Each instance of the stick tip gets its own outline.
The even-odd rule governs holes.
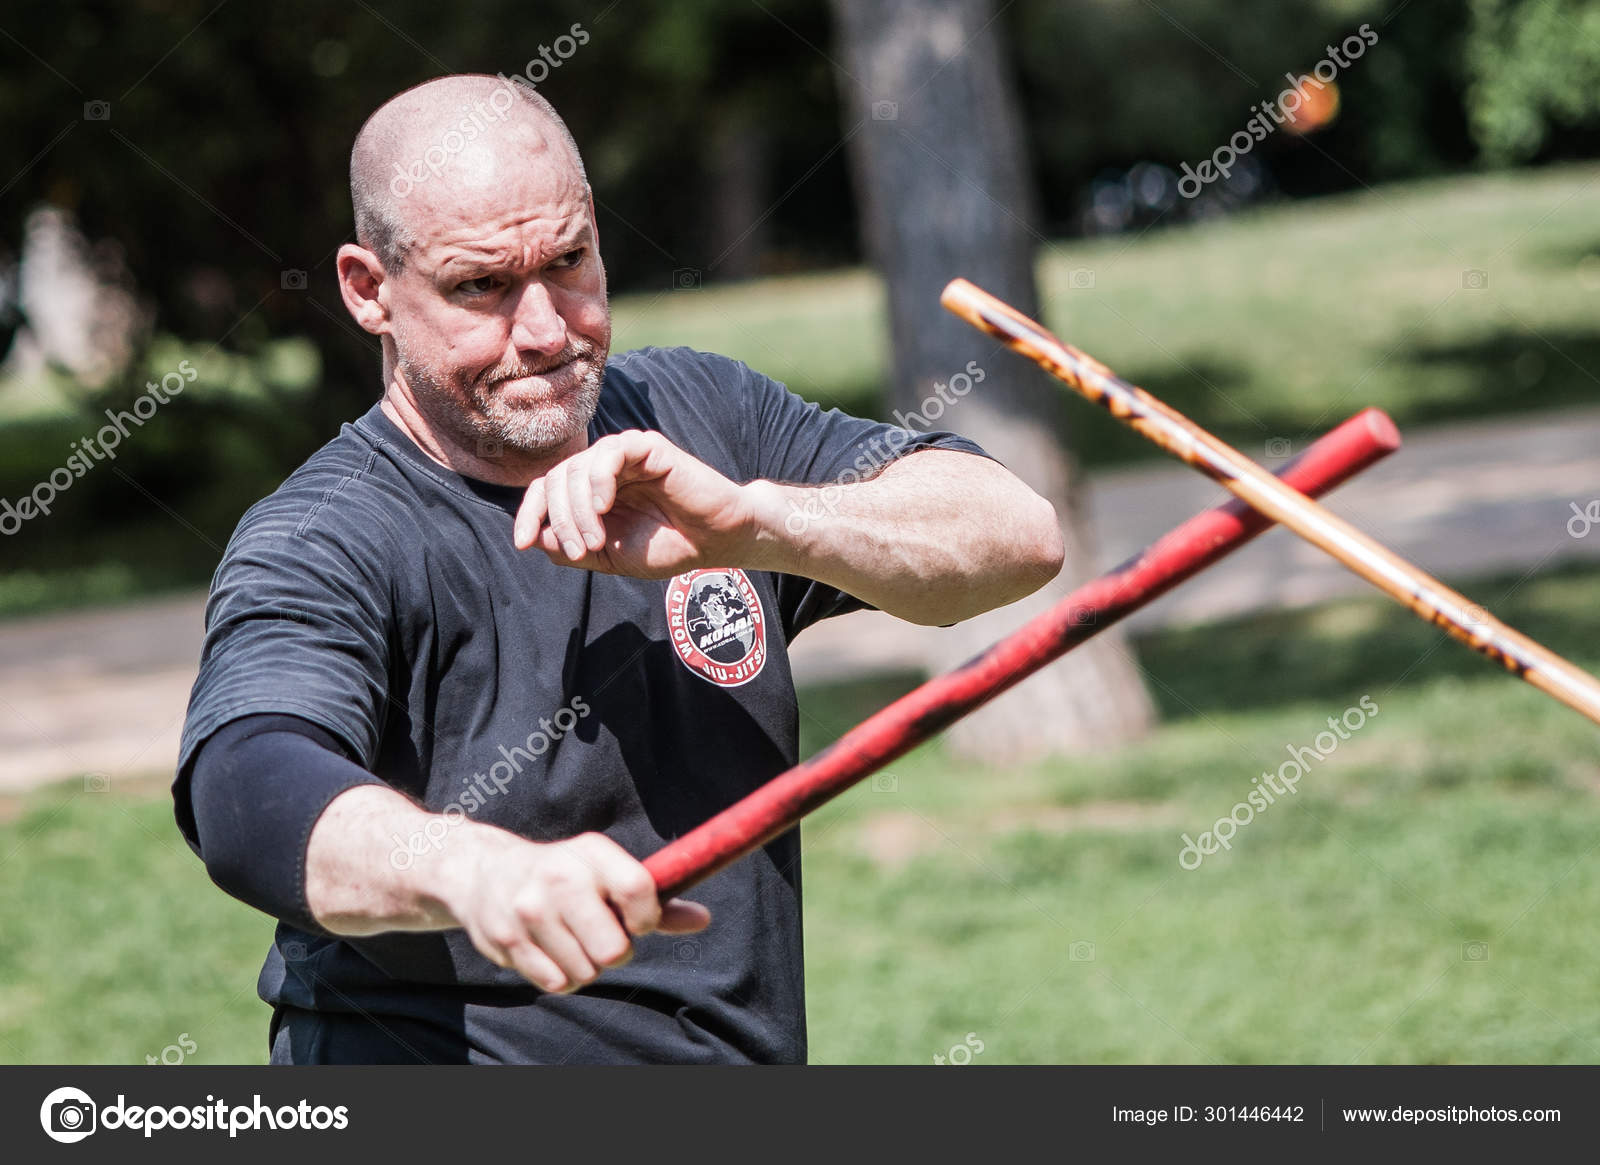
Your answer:
[[[963,314],[962,307],[969,307],[980,293],[978,287],[964,278],[958,277],[951,280],[942,291],[940,298],[941,305],[946,309],[957,314]]]
[[[1386,412],[1375,407],[1370,407],[1363,410],[1358,416],[1375,444],[1387,452],[1391,452],[1400,448],[1402,444],[1402,437],[1396,425]]]

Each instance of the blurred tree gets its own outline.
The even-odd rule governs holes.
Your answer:
[[[841,78],[866,247],[888,283],[894,403],[912,428],[949,427],[975,439],[1056,506],[1069,548],[1066,567],[1053,584],[1023,603],[973,620],[930,640],[939,667],[955,666],[1091,576],[1093,563],[1073,465],[1060,440],[1065,427],[1062,391],[1042,373],[941,311],[938,294],[950,277],[964,275],[1029,314],[1036,314],[1034,196],[1014,92],[990,0],[832,0],[844,61]],[[1148,728],[1154,713],[1124,639],[1110,630],[956,726],[949,736],[952,746],[969,757],[996,764],[1056,752],[1080,752],[1124,742]]]
[[[1501,165],[1559,152],[1593,153],[1600,136],[1600,4],[1592,0],[1546,0],[1538,5],[1513,0],[1473,0],[1465,54],[1471,81],[1466,93],[1472,128],[1487,162]]]

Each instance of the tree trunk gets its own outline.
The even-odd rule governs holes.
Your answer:
[[[707,144],[710,151],[707,250],[713,265],[709,273],[722,280],[743,279],[758,276],[768,234],[765,209],[771,202],[767,189],[767,140],[759,124],[731,104],[717,113]]]
[[[1055,505],[1064,529],[1068,560],[1058,580],[1030,599],[929,637],[932,667],[942,670],[968,658],[1091,576],[1095,566],[1075,468],[1060,440],[1065,431],[1065,392],[1040,371],[939,308],[938,295],[949,278],[962,275],[1031,315],[1036,315],[1034,197],[1015,96],[994,28],[991,0],[830,0],[843,58],[841,76],[854,179],[867,252],[887,282],[893,353],[893,402],[901,423],[913,428],[948,428],[972,437]],[[952,729],[948,739],[958,754],[993,764],[1108,748],[1138,736],[1154,716],[1136,664],[1121,635],[1109,630]]]

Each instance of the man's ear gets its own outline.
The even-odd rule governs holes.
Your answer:
[[[357,245],[348,243],[341,246],[337,254],[336,267],[341,294],[347,309],[358,324],[369,333],[380,335],[389,332],[389,314],[386,289],[387,274],[375,253]]]

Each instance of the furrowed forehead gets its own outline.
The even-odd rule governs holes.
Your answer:
[[[524,213],[502,221],[443,232],[419,248],[419,265],[425,269],[447,271],[479,267],[519,266],[544,262],[574,248],[592,243],[591,225],[586,210],[582,214],[560,217],[530,216]]]
[[[506,176],[504,180],[479,189],[438,192],[407,210],[406,226],[417,241],[418,254],[440,264],[459,252],[511,259],[528,250],[551,254],[581,242],[590,225],[587,190],[577,182],[547,175]]]
[[[408,235],[425,247],[432,241],[486,240],[520,221],[545,232],[562,233],[588,216],[588,189],[564,153],[547,140],[520,138],[516,140],[480,143],[462,152],[457,165],[442,167],[439,175],[413,184],[406,198],[396,200],[396,211]]]

